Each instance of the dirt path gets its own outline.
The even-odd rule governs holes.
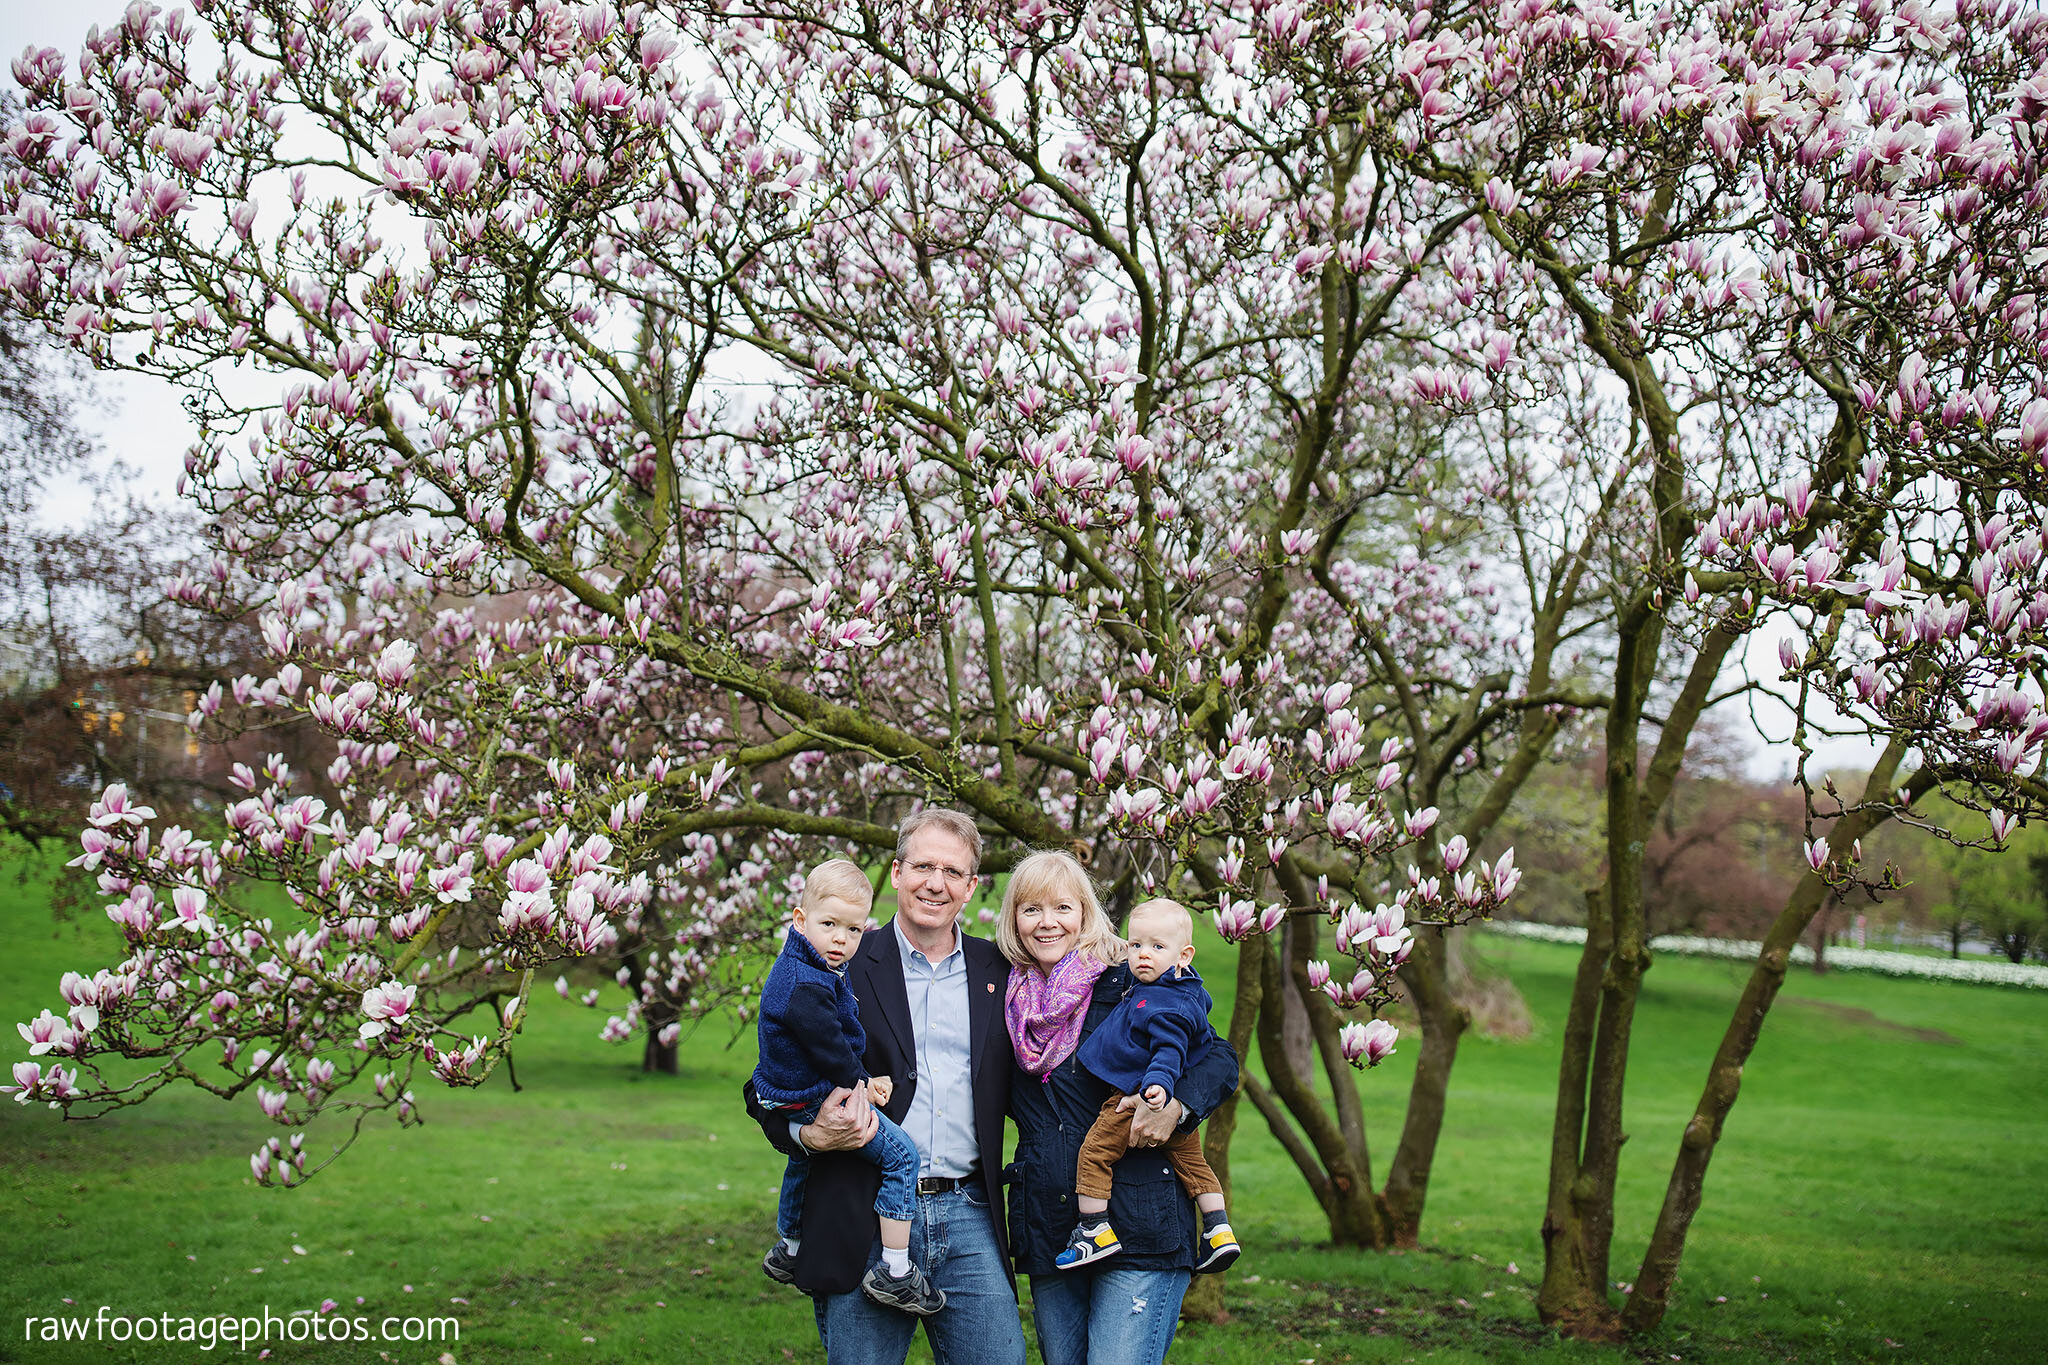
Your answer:
[[[1800,997],[1783,997],[1784,1003],[1811,1008],[1845,1023],[1875,1031],[1905,1035],[1918,1041],[1946,1045],[1961,1045],[1962,1040],[1939,1029],[1911,1026],[1883,1018],[1864,1008]]]

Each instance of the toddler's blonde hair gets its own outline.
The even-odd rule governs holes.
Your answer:
[[[1188,941],[1193,942],[1193,919],[1191,913],[1180,903],[1170,898],[1156,897],[1135,905],[1130,913],[1130,923],[1134,923],[1141,913],[1165,913],[1176,917],[1180,929]]]
[[[864,871],[850,860],[833,858],[812,868],[806,876],[799,906],[806,915],[813,913],[825,900],[838,900],[864,912],[872,909],[873,889]]]

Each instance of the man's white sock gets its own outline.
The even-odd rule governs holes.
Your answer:
[[[892,1248],[884,1247],[882,1252],[884,1271],[890,1278],[900,1278],[908,1274],[911,1262],[907,1248]]]
[[[782,1247],[792,1257],[798,1253],[801,1239],[784,1236],[781,1240]]]

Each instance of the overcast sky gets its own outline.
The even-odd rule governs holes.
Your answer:
[[[194,439],[194,431],[169,384],[142,376],[108,373],[95,376],[95,401],[81,414],[83,426],[97,436],[108,453],[122,458],[141,473],[144,490],[153,496],[172,497],[185,452]],[[33,3],[29,0],[0,0],[0,53],[6,64],[0,67],[0,78],[10,90],[16,88],[9,68],[16,57],[28,46],[49,46],[75,54],[92,25],[108,26],[118,22],[127,5],[119,0],[73,0],[57,4]],[[91,506],[81,501],[68,501],[58,488],[45,515],[54,522],[73,524],[91,515]]]

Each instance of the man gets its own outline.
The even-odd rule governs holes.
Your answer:
[[[899,904],[892,923],[868,932],[846,965],[846,978],[860,1004],[868,1074],[891,1076],[896,1088],[883,1110],[911,1136],[921,1158],[911,1254],[946,1299],[944,1310],[924,1322],[937,1365],[1022,1365],[1025,1353],[1008,1253],[1001,1192],[1003,1127],[1014,1063],[1002,1012],[1009,965],[991,943],[962,934],[958,921],[978,872],[981,836],[970,818],[955,810],[927,809],[903,822],[889,876]],[[819,1333],[831,1365],[902,1365],[919,1319],[869,1302],[857,1286],[875,1255],[877,1168],[850,1152],[871,1137],[875,1121],[863,1097],[835,1090],[812,1125],[792,1126],[761,1107],[749,1087],[747,1106],[777,1149],[793,1154],[798,1144],[815,1155],[794,1271],[796,1285],[814,1294]]]

